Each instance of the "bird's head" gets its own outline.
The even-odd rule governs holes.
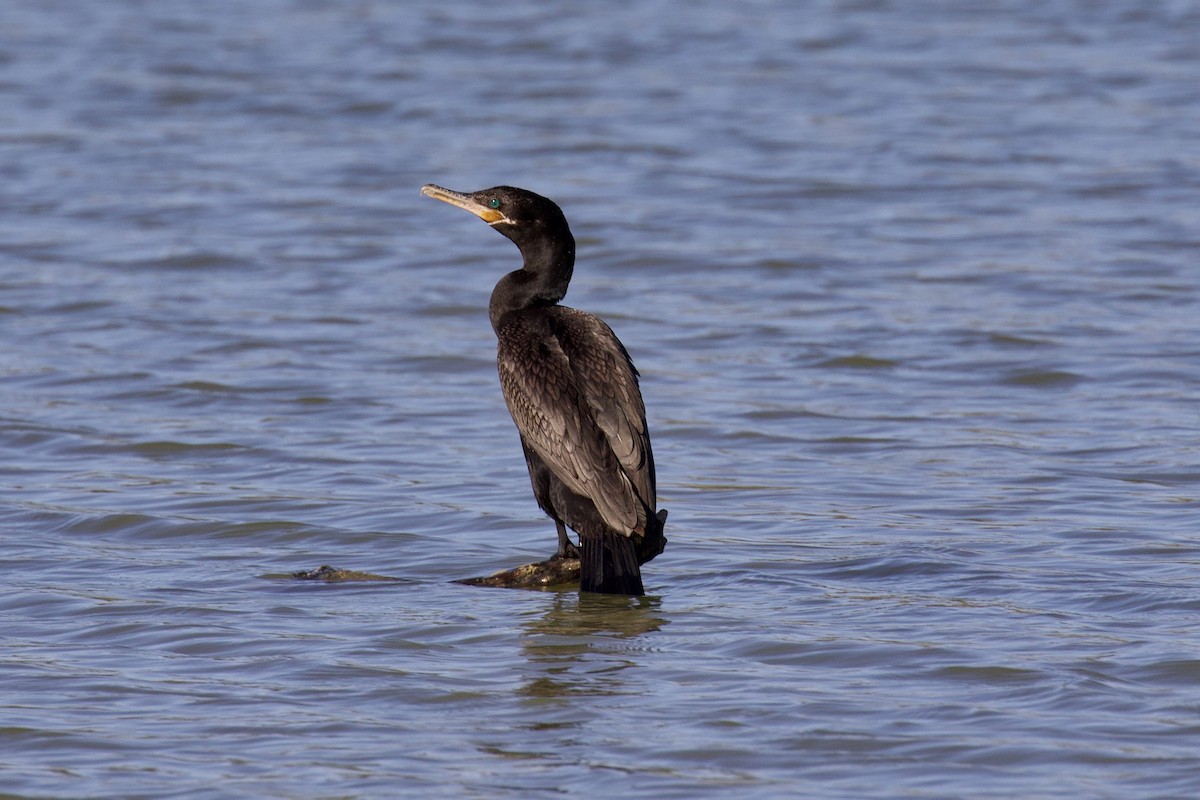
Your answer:
[[[514,187],[500,186],[469,193],[455,191],[428,183],[420,189],[423,195],[445,202],[473,213],[520,246],[525,242],[547,237],[569,229],[562,211],[552,200],[530,191]]]

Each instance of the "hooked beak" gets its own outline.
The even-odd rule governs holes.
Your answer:
[[[475,199],[474,195],[455,191],[431,184],[426,184],[421,189],[421,194],[466,210],[482,219],[490,225],[499,222],[511,222],[499,211],[488,207],[481,202]]]

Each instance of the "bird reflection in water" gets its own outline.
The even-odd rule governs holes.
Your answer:
[[[593,594],[559,593],[543,614],[525,624],[523,647],[529,661],[529,677],[522,689],[523,695],[541,700],[576,697],[582,695],[611,695],[634,694],[645,690],[644,680],[626,680],[626,670],[636,670],[641,664],[640,656],[648,650],[641,638],[660,629],[667,621],[661,614],[661,600],[656,597],[628,597]],[[539,714],[539,722],[554,721]]]

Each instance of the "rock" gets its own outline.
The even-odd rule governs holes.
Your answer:
[[[546,561],[524,565],[513,569],[498,572],[488,576],[455,581],[463,585],[493,587],[547,590],[561,588],[570,588],[573,583],[577,588],[580,578],[580,563],[578,559],[554,557]]]
[[[291,578],[302,580],[318,580],[328,582],[368,581],[385,582],[397,582],[401,579],[388,576],[384,576],[371,573],[348,570],[337,568],[327,565],[323,565],[315,569],[290,573]]]

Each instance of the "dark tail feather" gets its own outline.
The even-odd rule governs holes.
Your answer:
[[[581,564],[581,590],[590,592],[631,595],[643,595],[644,591],[638,564],[638,556],[635,543],[632,538],[606,530],[601,536],[580,536]]]

